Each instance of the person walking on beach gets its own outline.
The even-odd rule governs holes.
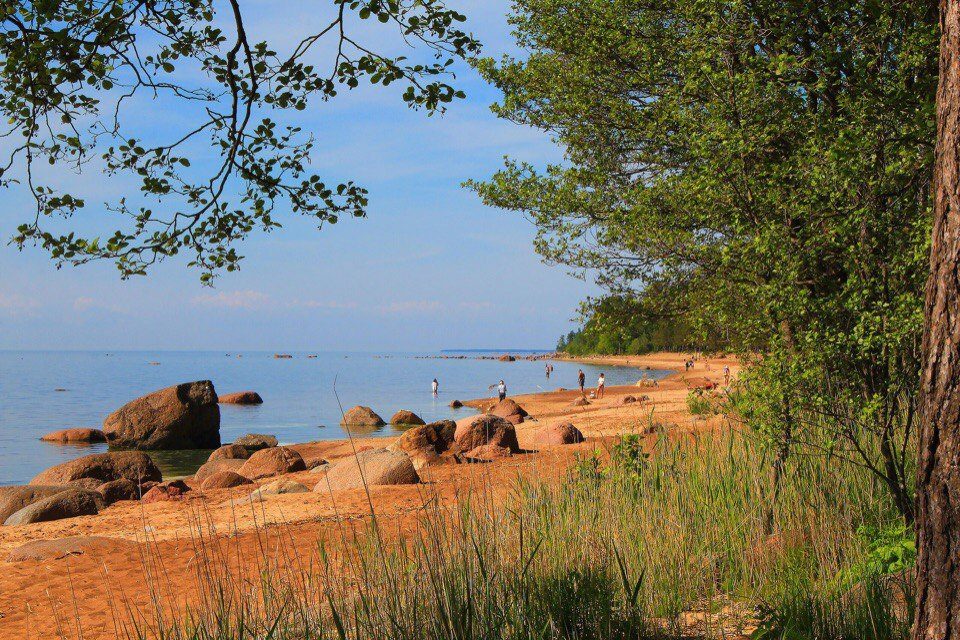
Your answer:
[[[500,401],[502,401],[506,398],[507,390],[504,380],[500,380],[498,386],[498,396]]]
[[[585,375],[581,368],[578,372],[578,383],[582,396],[584,392],[585,380]]]
[[[597,399],[602,398],[604,394],[605,382],[605,378],[604,373],[601,373],[599,377],[596,395]]]
[[[728,365],[725,365],[723,371],[725,383],[725,385],[729,385],[730,381],[730,369]]]
[[[432,382],[432,395],[437,397],[438,393],[438,387],[439,389],[438,381],[435,377]]]

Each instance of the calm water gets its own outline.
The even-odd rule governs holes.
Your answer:
[[[334,388],[345,410],[357,404],[369,405],[386,420],[398,409],[412,410],[427,421],[464,417],[475,412],[469,408],[454,410],[447,406],[454,399],[464,400],[494,395],[486,388],[504,378],[512,395],[575,386],[578,363],[554,362],[555,370],[550,380],[545,378],[543,361],[515,361],[432,359],[416,357],[429,354],[316,353],[317,358],[307,358],[308,353],[293,353],[293,359],[276,359],[264,352],[225,353],[221,352],[0,352],[0,484],[25,483],[42,470],[69,459],[106,450],[106,445],[60,445],[40,442],[37,438],[51,431],[71,427],[99,427],[108,413],[146,393],[179,383],[204,379],[212,380],[219,394],[253,389],[263,396],[265,403],[255,407],[221,406],[221,439],[225,444],[248,432],[273,434],[284,444],[346,437],[339,425],[340,414]],[[166,476],[189,474],[207,458],[207,452],[150,452]],[[582,366],[591,385],[602,369],[611,385],[634,383],[642,374],[661,377],[672,372],[641,372],[633,368]],[[441,385],[438,399],[432,396],[429,385],[435,376]],[[365,435],[391,435],[390,426]]]

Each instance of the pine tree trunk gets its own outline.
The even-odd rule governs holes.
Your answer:
[[[933,182],[934,213],[931,258],[931,271],[926,293],[921,408],[922,412],[916,500],[918,553],[917,576],[917,609],[913,635],[914,640],[960,640],[960,0],[940,0],[940,10],[942,31],[937,112],[938,137]]]

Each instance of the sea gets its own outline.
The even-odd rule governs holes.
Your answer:
[[[524,360],[524,356],[542,354],[546,351],[514,350],[449,351],[414,353],[287,352],[290,358],[275,358],[273,352],[84,351],[0,351],[0,485],[23,484],[48,467],[88,454],[107,451],[106,444],[68,445],[42,442],[38,439],[48,432],[71,427],[100,427],[106,416],[126,403],[152,391],[193,380],[211,380],[219,394],[241,391],[257,391],[265,402],[256,406],[221,405],[221,441],[226,444],[247,433],[272,434],[283,444],[346,438],[348,434],[339,426],[341,411],[356,405],[368,405],[387,421],[400,408],[415,412],[426,421],[463,418],[476,413],[472,408],[451,409],[450,401],[495,396],[494,385],[503,379],[511,396],[576,386],[577,369],[583,368],[590,386],[603,371],[608,385],[633,384],[642,376],[660,379],[673,372],[614,366],[599,366],[551,360],[555,370],[547,379],[544,360]],[[209,450],[149,452],[168,479],[191,474],[206,460]],[[366,437],[396,435],[392,426],[357,434]],[[515,362],[501,362],[494,357],[507,352],[519,357]],[[430,386],[435,377],[439,383],[439,394],[434,398]]]

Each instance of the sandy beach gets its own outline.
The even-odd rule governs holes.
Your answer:
[[[437,464],[421,469],[422,484],[370,487],[369,494],[364,489],[272,495],[255,504],[240,500],[256,487],[250,486],[204,491],[191,479],[186,480],[191,489],[181,500],[148,504],[132,501],[117,502],[98,514],[30,525],[0,527],[0,561],[26,542],[81,536],[103,536],[111,539],[98,548],[82,554],[16,562],[4,561],[0,581],[0,638],[113,638],[119,626],[136,617],[148,618],[158,599],[167,607],[180,607],[195,602],[201,585],[197,579],[198,557],[211,553],[223,553],[222,569],[243,576],[266,558],[296,558],[317,563],[318,540],[334,544],[345,536],[363,535],[373,510],[383,531],[398,538],[414,535],[425,503],[432,498],[448,504],[467,492],[488,492],[505,500],[519,477],[560,483],[577,456],[599,451],[601,455],[624,433],[644,434],[651,423],[660,423],[671,440],[720,428],[720,419],[692,417],[685,406],[689,387],[708,381],[722,385],[724,365],[730,367],[735,378],[740,368],[734,359],[700,359],[692,372],[684,372],[685,354],[657,354],[646,356],[601,357],[589,360],[604,365],[676,370],[655,386],[609,386],[604,397],[585,406],[570,406],[580,394],[573,379],[550,381],[568,389],[513,397],[532,417],[517,426],[517,436],[524,453],[484,464]],[[306,461],[321,458],[333,463],[366,448],[387,446],[394,438],[354,438],[292,445]],[[581,430],[587,441],[572,445],[537,446],[534,437],[546,424],[567,420]],[[311,487],[322,481],[322,475],[306,471],[282,476]],[[490,397],[465,401],[466,405],[483,410],[491,404]],[[619,404],[626,395],[648,396],[643,403]],[[265,478],[256,482],[261,486],[277,478]],[[651,445],[660,435],[645,435]]]

